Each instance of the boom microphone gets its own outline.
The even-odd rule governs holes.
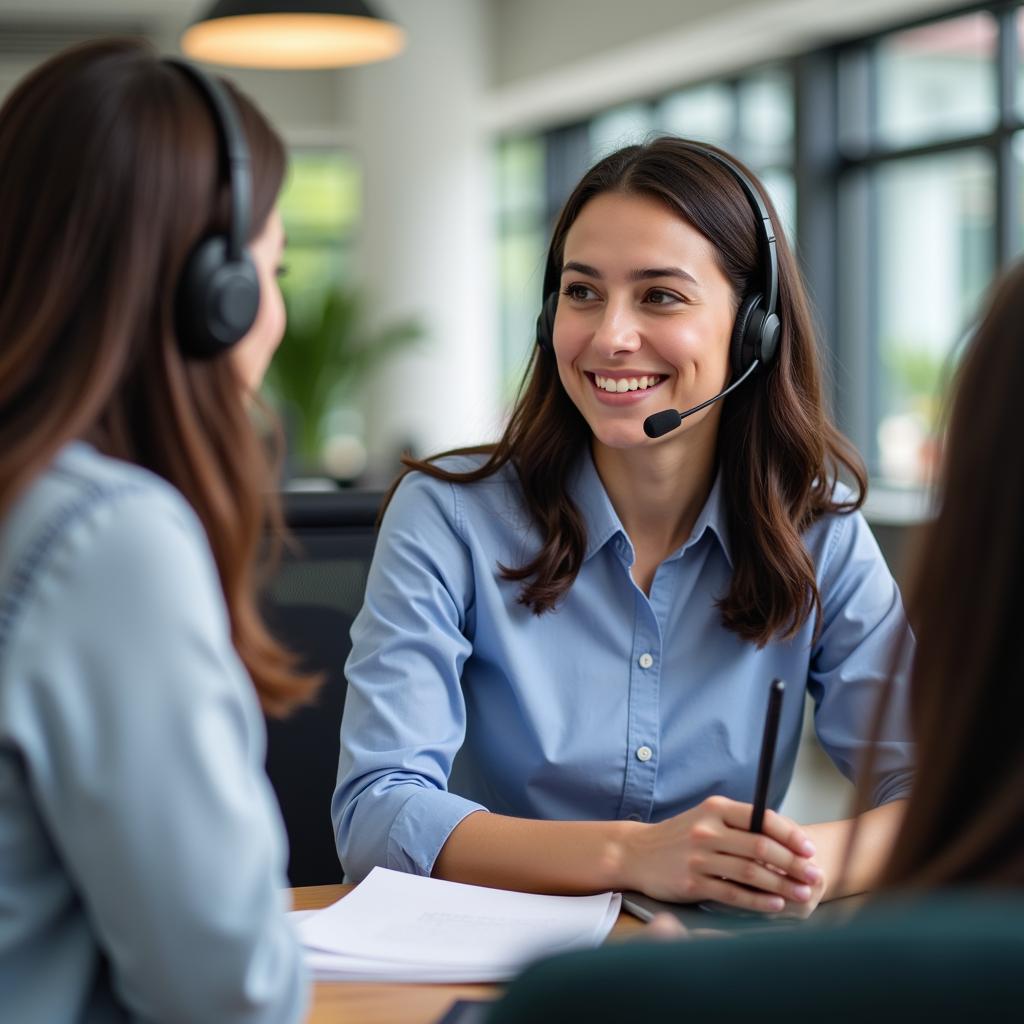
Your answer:
[[[682,412],[672,409],[668,409],[648,416],[643,423],[643,428],[646,435],[651,438],[657,438],[677,428],[681,423],[683,419],[701,410],[726,396],[746,380],[760,364],[759,360],[755,359],[739,378],[715,396]]]

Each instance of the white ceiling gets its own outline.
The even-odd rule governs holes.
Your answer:
[[[208,0],[0,0],[0,17],[17,15],[26,16],[39,16],[49,19],[59,17],[71,20],[85,20],[94,16],[103,17],[161,16],[165,15],[178,18],[190,17],[193,9],[203,5]]]
[[[56,30],[82,26],[132,26],[149,29],[155,34],[169,33],[176,36],[192,19],[197,12],[208,5],[209,0],[76,0],[0,0],[0,33],[7,26],[29,25],[35,28],[52,28]]]

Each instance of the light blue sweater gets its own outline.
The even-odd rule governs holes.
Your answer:
[[[101,456],[90,446],[76,442],[22,495],[0,526],[0,1018],[19,1024],[58,1024],[65,1021],[289,1022],[303,1017],[307,986],[299,948],[283,913],[286,849],[279,811],[263,769],[265,731],[253,686],[232,645],[226,608],[208,542],[196,516],[177,491],[146,470]]]

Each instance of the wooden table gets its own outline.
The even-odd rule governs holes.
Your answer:
[[[493,984],[418,984],[317,981],[314,987],[311,1010],[306,1024],[433,1024],[456,999],[483,999],[497,997],[501,988]],[[353,889],[352,885],[327,885],[292,889],[294,909],[316,909],[329,905]],[[627,914],[622,914],[612,929],[611,940],[633,933],[643,927],[640,921]]]

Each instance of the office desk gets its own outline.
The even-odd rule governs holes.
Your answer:
[[[311,1010],[306,1024],[431,1024],[439,1018],[454,1000],[492,998],[498,994],[500,986],[489,984],[417,984],[317,981],[314,987]],[[352,885],[327,885],[292,889],[294,909],[316,909],[329,905],[352,889]],[[627,914],[622,914],[612,930],[612,939],[630,934],[642,928],[641,922]]]

